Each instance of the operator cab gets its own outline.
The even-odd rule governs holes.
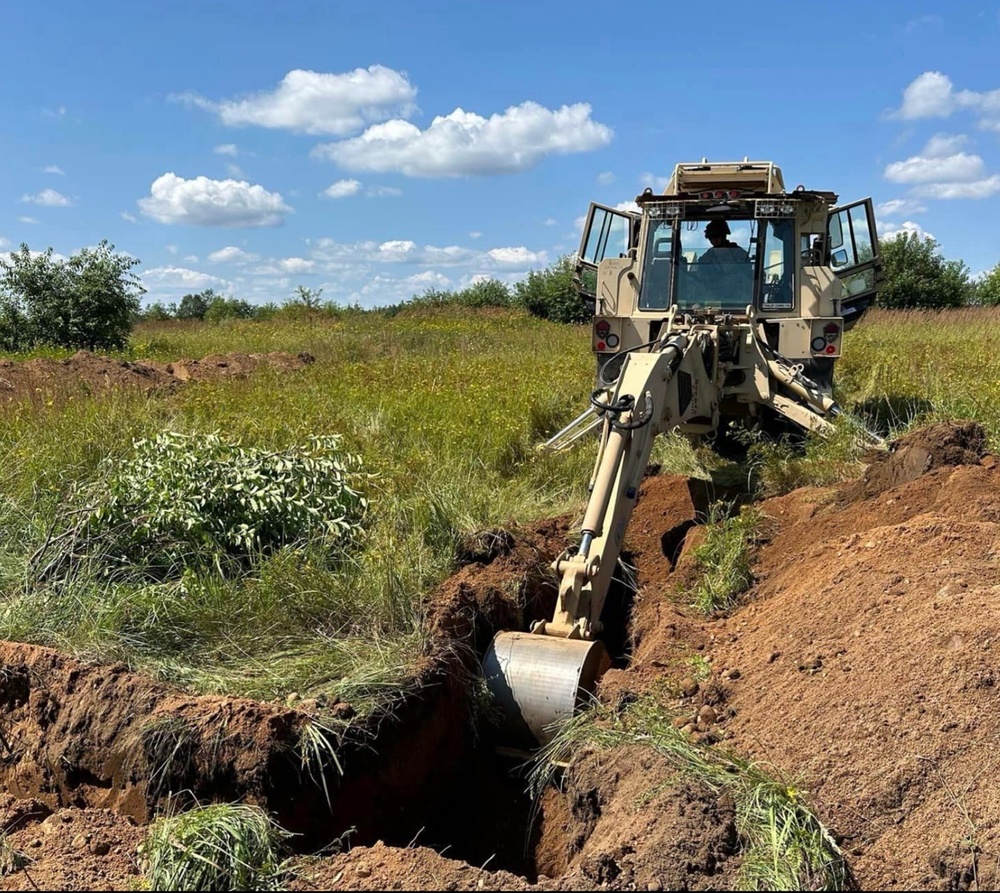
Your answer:
[[[630,212],[592,203],[586,220],[579,255],[577,289],[594,307],[593,347],[602,365],[611,357],[654,340],[672,308],[676,307],[679,319],[713,323],[722,318],[747,321],[752,315],[770,346],[784,356],[813,369],[815,378],[832,387],[832,361],[841,354],[841,334],[852,326],[874,300],[880,264],[872,200],[868,199],[837,208],[835,193],[806,190],[802,185],[786,192],[780,170],[771,162],[744,162],[679,164],[662,195],[647,189],[635,199],[638,210]]]

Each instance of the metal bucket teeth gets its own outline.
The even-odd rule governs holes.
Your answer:
[[[532,748],[549,743],[553,736],[552,725],[571,716],[592,696],[597,681],[610,664],[606,650],[600,642],[567,639],[519,632],[501,632],[495,636],[484,658],[483,669],[490,693],[503,715],[502,737],[508,746]]]

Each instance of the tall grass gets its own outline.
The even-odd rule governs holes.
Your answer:
[[[842,402],[887,428],[899,428],[925,421],[961,418],[975,419],[987,429],[993,449],[1000,448],[1000,351],[996,350],[995,334],[1000,326],[1000,308],[968,308],[943,311],[871,311],[846,337],[844,352],[837,373]]]
[[[86,657],[120,659],[160,678],[207,690],[271,698],[294,693],[353,701],[361,713],[406,688],[425,649],[419,606],[427,591],[453,569],[456,542],[466,533],[565,511],[581,503],[593,456],[585,447],[562,457],[538,454],[534,445],[575,416],[585,404],[593,373],[585,331],[542,322],[517,312],[476,312],[452,308],[394,315],[350,314],[334,318],[225,323],[220,325],[148,324],[136,329],[132,355],[164,360],[240,351],[309,350],[317,361],[297,372],[261,371],[246,379],[188,384],[174,395],[154,397],[120,392],[88,400],[37,401],[0,408],[0,637],[58,646]],[[26,559],[48,537],[58,510],[95,481],[108,457],[127,468],[135,440],[167,429],[189,434],[214,433],[249,448],[282,450],[303,444],[310,435],[341,434],[345,451],[361,456],[370,506],[363,546],[333,565],[306,549],[288,547],[256,563],[248,574],[233,580],[194,566],[180,579],[165,582],[103,581],[81,575],[57,585],[32,580]]]

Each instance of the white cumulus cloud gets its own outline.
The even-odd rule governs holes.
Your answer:
[[[986,178],[970,182],[952,182],[932,183],[921,186],[916,189],[917,194],[926,198],[947,200],[956,199],[981,199],[991,197],[1000,192],[1000,175],[993,175]]]
[[[603,172],[597,175],[597,182],[599,185],[606,186],[612,184],[616,179],[613,172]]]
[[[152,182],[150,197],[139,200],[138,204],[145,215],[165,224],[188,224],[204,226],[247,227],[277,226],[283,223],[286,215],[293,210],[283,202],[281,194],[269,192],[259,185],[253,185],[241,180],[213,180],[203,176],[188,180],[169,171]]]
[[[24,224],[31,225],[36,225],[40,223],[40,221],[36,219],[29,216],[18,216],[18,221]]]
[[[214,113],[228,126],[253,125],[318,135],[344,136],[374,122],[382,121],[394,115],[409,116],[414,110],[416,88],[411,85],[406,74],[380,65],[337,74],[302,70],[290,70],[274,90],[254,94],[241,98],[215,102],[193,93],[183,94],[175,98]]]
[[[544,265],[548,258],[544,251],[534,252],[522,246],[517,247],[504,247],[491,249],[485,254],[496,264],[502,266],[509,266],[526,267],[540,264]]]
[[[948,76],[940,72],[928,71],[915,78],[904,90],[902,105],[894,116],[907,120],[927,118],[946,118],[959,111],[965,110],[974,112],[979,118],[979,127],[989,130],[1000,130],[1000,88],[988,91],[955,90],[954,84]]]
[[[203,289],[210,287],[215,288],[222,287],[227,288],[232,285],[229,281],[206,273],[182,267],[163,266],[149,269],[141,272],[140,277],[144,283],[151,283],[164,288]]]
[[[215,154],[226,155],[233,157],[237,157],[239,153],[238,147],[234,144],[222,144],[214,147],[213,151]]]
[[[42,171],[47,174],[64,175],[66,174],[61,168],[56,165],[48,165]]]
[[[68,198],[60,193],[47,187],[37,194],[33,195],[26,194],[22,196],[21,201],[47,207],[66,207],[71,205],[72,201]]]
[[[130,213],[126,211],[121,211],[119,216],[127,222],[132,223],[137,223],[138,221],[136,217]]]
[[[358,137],[316,147],[312,154],[335,162],[345,169],[381,172],[398,172],[415,177],[446,177],[511,173],[530,169],[550,154],[565,154],[595,150],[607,145],[614,135],[610,128],[591,119],[591,106],[585,102],[563,107],[553,111],[533,102],[526,102],[488,118],[458,108],[447,116],[435,117],[426,131],[404,120],[396,119],[370,127]]]
[[[361,182],[355,179],[342,179],[332,184],[323,191],[322,195],[334,199],[352,196],[359,193],[362,185]]]
[[[309,272],[315,268],[315,262],[313,261],[298,257],[283,258],[277,262],[278,267],[284,272],[289,273],[298,273]]]
[[[258,255],[249,253],[238,247],[234,246],[227,246],[209,254],[207,260],[214,263],[250,262],[258,260]]]
[[[981,176],[984,170],[984,162],[980,156],[960,152],[953,155],[941,157],[913,156],[905,160],[889,164],[883,173],[887,180],[898,183],[966,182],[974,180]]]
[[[900,224],[887,224],[883,227],[879,226],[879,236],[884,241],[888,241],[901,235],[908,234],[916,235],[921,238],[934,238],[933,234],[927,231],[918,223],[911,221],[906,221]]]
[[[927,207],[919,201],[908,199],[894,199],[877,204],[875,210],[877,215],[886,217],[904,215],[912,215],[925,212],[927,211]]]

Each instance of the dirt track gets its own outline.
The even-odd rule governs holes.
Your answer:
[[[708,734],[733,751],[768,762],[808,794],[822,820],[837,835],[863,888],[967,889],[1000,883],[1000,809],[994,783],[1000,737],[1000,467],[974,426],[939,426],[913,435],[870,468],[864,480],[838,488],[801,490],[760,505],[769,520],[754,563],[758,581],[743,607],[724,620],[700,620],[684,608],[683,586],[692,582],[691,547],[712,494],[703,484],[665,475],[646,479],[628,539],[629,558],[639,571],[630,629],[610,633],[618,662],[600,687],[605,704],[625,703],[637,694],[688,690],[668,703],[683,717],[710,703],[717,720]],[[555,587],[544,569],[571,536],[564,517],[494,540],[430,598],[427,615],[443,648],[430,656],[423,687],[392,720],[380,724],[372,751],[358,730],[344,742],[344,770],[331,816],[312,782],[296,770],[297,712],[274,706],[179,695],[118,668],[83,667],[42,648],[0,646],[4,674],[0,693],[6,749],[0,775],[11,798],[0,804],[0,820],[33,863],[1,881],[3,889],[126,887],[135,880],[135,846],[156,804],[142,742],[163,716],[182,719],[189,751],[169,787],[187,787],[202,797],[243,797],[273,810],[308,852],[355,826],[350,853],[300,861],[296,888],[413,889],[724,889],[732,886],[740,863],[731,803],[680,782],[659,756],[631,748],[580,757],[566,775],[563,791],[549,790],[535,817],[510,766],[476,745],[460,651],[443,647],[450,640],[464,641],[466,671],[497,628],[519,628],[550,609]],[[712,676],[692,688],[689,661],[695,653],[710,661]]]

